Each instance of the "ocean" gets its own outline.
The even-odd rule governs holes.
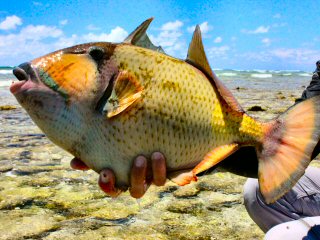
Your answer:
[[[270,89],[274,90],[276,88],[280,90],[292,90],[306,86],[311,79],[312,73],[296,70],[280,70],[276,71],[268,70],[245,70],[223,69],[216,69],[214,71],[221,80],[231,89],[236,88],[243,88],[262,89],[266,90]],[[0,88],[6,88],[10,86],[12,82],[15,78],[12,74],[12,67],[0,67]]]

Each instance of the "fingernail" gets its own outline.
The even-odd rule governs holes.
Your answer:
[[[110,180],[110,178],[106,173],[102,172],[100,174],[101,181],[104,183],[108,183]]]
[[[140,156],[138,156],[135,161],[135,166],[138,167],[143,167],[145,163],[145,161],[144,157]]]

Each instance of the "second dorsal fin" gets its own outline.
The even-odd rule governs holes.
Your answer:
[[[227,104],[233,109],[239,112],[245,112],[237,101],[233,96],[229,89],[227,89],[221,81],[217,77],[213,72],[210,66],[207,58],[205,53],[202,41],[201,32],[199,25],[197,25],[192,38],[191,42],[189,46],[188,53],[186,61],[187,62],[198,68],[208,76],[212,79],[212,83],[219,93],[222,99],[224,99]]]
[[[131,33],[123,42],[125,43],[129,43],[133,45],[146,48],[160,52],[164,53],[164,51],[161,46],[158,46],[158,47],[153,44],[147,35],[146,32],[149,26],[153,19],[154,18],[150,18],[146,20]]]

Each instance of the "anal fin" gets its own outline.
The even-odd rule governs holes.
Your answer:
[[[192,171],[194,174],[195,175],[208,169],[214,166],[239,149],[239,145],[237,143],[233,143],[231,144],[223,145],[216,148],[209,152],[204,158]]]
[[[188,184],[193,181],[197,181],[197,177],[196,175],[214,166],[223,160],[236,151],[240,148],[238,144],[237,143],[233,143],[231,144],[223,145],[213,149],[213,150],[209,152],[199,164],[192,170],[187,170],[175,173],[175,175],[171,177],[171,180],[181,186]]]

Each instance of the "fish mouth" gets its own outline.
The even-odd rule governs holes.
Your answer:
[[[35,68],[31,67],[33,66],[28,62],[21,64],[13,69],[13,73],[15,76],[19,81],[17,82],[13,81],[12,85],[10,86],[10,90],[13,95],[17,94],[24,91],[38,87],[40,82],[38,74]]]

